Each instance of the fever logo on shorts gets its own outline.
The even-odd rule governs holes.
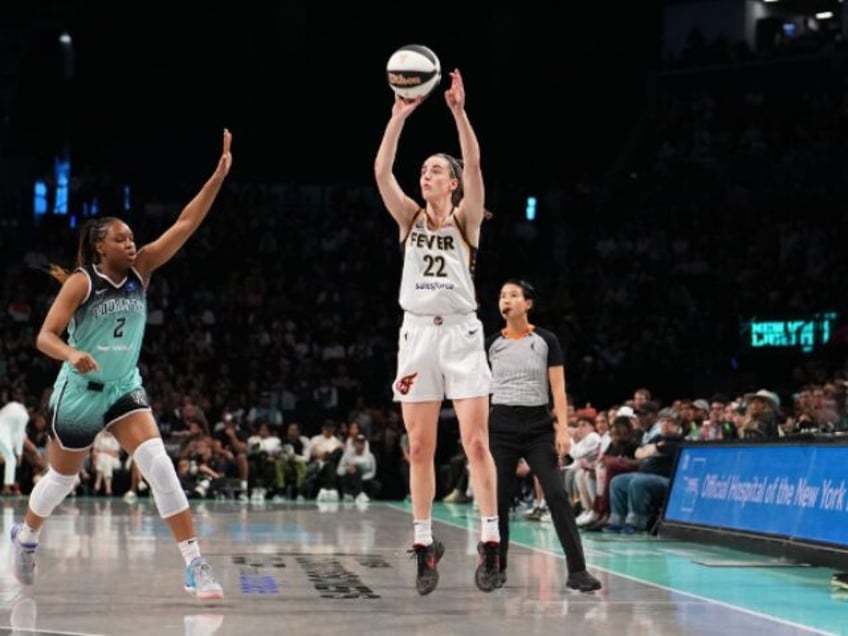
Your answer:
[[[417,372],[412,374],[405,376],[396,381],[395,387],[400,394],[405,395],[409,392],[414,381],[417,376]]]

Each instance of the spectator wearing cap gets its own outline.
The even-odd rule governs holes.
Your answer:
[[[594,420],[598,417],[598,412],[594,407],[588,406],[576,410],[573,414],[573,418],[584,418]]]
[[[615,409],[615,417],[623,417],[634,418],[636,415],[635,411],[632,406],[626,405],[622,405]]]
[[[347,501],[353,500],[359,503],[367,503],[372,497],[376,496],[375,481],[377,470],[377,465],[375,457],[367,447],[368,442],[364,434],[359,433],[352,439],[352,447],[346,450],[340,460],[336,471],[339,478],[343,499]]]
[[[709,419],[710,413],[710,404],[706,399],[698,398],[691,403],[691,419],[688,425],[688,430],[684,430],[686,439],[693,441],[701,440],[702,428]]]
[[[650,520],[661,508],[667,495],[670,482],[670,478],[676,454],[683,440],[680,419],[670,411],[663,410],[660,414],[661,434],[653,438],[651,442],[636,449],[635,458],[640,461],[637,471],[615,475],[610,482],[610,508],[609,523],[602,529],[606,532],[634,534],[646,531]]]
[[[761,389],[756,392],[744,395],[747,404],[747,408],[743,425],[743,438],[751,440],[775,439],[779,437],[778,418],[780,407],[780,399],[776,393],[766,389]]]
[[[621,405],[614,405],[607,411],[609,422],[613,422],[617,417],[626,417],[631,420],[631,423],[635,431],[639,427],[638,418],[632,406],[626,404]]]
[[[684,436],[691,439],[696,439],[700,426],[694,421],[695,413],[695,409],[693,400],[686,398],[675,400],[673,407],[674,412],[676,413],[680,420],[681,429]]]

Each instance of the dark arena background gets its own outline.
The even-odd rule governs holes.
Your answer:
[[[0,14],[0,406],[21,401],[30,417],[14,476],[3,485],[0,548],[0,632],[19,634],[238,634],[302,629],[314,633],[426,634],[543,632],[681,634],[845,634],[848,503],[845,499],[848,425],[848,191],[848,13],[838,0],[682,0],[663,2],[480,5],[391,3],[247,2],[233,3],[11,3]],[[563,482],[575,509],[588,565],[604,587],[585,595],[564,588],[565,565],[554,528],[533,496],[532,475],[522,477],[512,512],[510,575],[505,587],[485,596],[473,586],[479,519],[453,409],[447,400],[440,414],[433,527],[447,545],[439,589],[427,598],[416,595],[404,422],[392,392],[402,311],[397,303],[402,261],[397,228],[375,189],[374,158],[394,102],[384,71],[391,52],[410,42],[427,45],[441,58],[443,82],[405,123],[394,168],[402,187],[417,198],[421,163],[434,152],[461,153],[444,95],[452,68],[463,71],[467,112],[479,139],[490,219],[483,226],[475,272],[480,317],[489,335],[503,328],[497,297],[507,278],[530,280],[538,292],[530,322],[553,332],[562,344],[574,447],[583,448],[594,434],[605,446],[612,421],[626,416],[643,444],[664,417],[686,438],[645,526],[617,528],[574,487],[573,475],[596,484],[595,464],[563,457]],[[24,587],[13,577],[9,531],[27,509],[28,495],[47,468],[51,389],[60,365],[35,349],[35,338],[59,287],[46,266],[73,267],[81,228],[88,219],[115,215],[130,224],[141,246],[169,227],[216,166],[224,127],[233,132],[233,167],[205,222],[176,256],[152,277],[140,369],[157,424],[188,492],[203,547],[225,591],[225,600],[202,604],[180,591],[180,555],[126,452],[108,490],[98,474],[96,451],[41,535],[38,584]],[[308,447],[331,423],[339,437],[365,435],[378,469],[360,497],[319,476]],[[204,480],[204,451],[233,423],[244,442],[239,460]],[[299,468],[286,449],[305,437]],[[15,443],[0,417],[0,450]]]

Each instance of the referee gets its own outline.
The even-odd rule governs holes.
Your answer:
[[[551,332],[529,324],[528,313],[534,303],[535,291],[530,283],[512,278],[501,287],[498,309],[506,322],[506,327],[486,339],[486,349],[493,375],[489,431],[490,448],[497,468],[499,526],[501,539],[499,587],[505,584],[509,541],[509,511],[516,484],[516,469],[520,458],[524,458],[541,484],[559,540],[565,553],[568,571],[567,587],[584,592],[601,589],[601,583],[587,571],[582,544],[572,509],[563,486],[558,465],[558,456],[565,456],[571,447],[568,433],[563,354],[558,338]],[[556,422],[552,421],[549,406],[552,395]]]

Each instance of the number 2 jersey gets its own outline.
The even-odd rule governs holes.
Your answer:
[[[477,311],[476,293],[473,280],[477,249],[469,244],[457,224],[454,214],[450,214],[438,228],[430,228],[426,211],[421,209],[414,219],[411,228],[403,242],[404,260],[398,301],[402,309],[413,314],[428,315],[466,314]]]
[[[116,284],[99,271],[95,265],[90,264],[76,270],[83,272],[89,280],[89,293],[73,316],[68,326],[68,344],[76,349],[90,354],[101,368],[81,376],[86,380],[107,383],[124,378],[136,369],[141,350],[147,315],[146,290],[141,277],[135,269],[130,269],[122,283]],[[80,374],[66,361],[60,372],[60,378]]]

